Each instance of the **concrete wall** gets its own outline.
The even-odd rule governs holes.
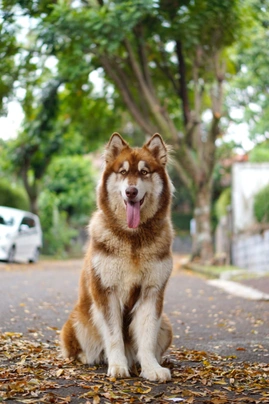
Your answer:
[[[234,163],[232,170],[232,201],[233,223],[233,232],[236,234],[249,228],[255,223],[253,212],[254,195],[265,186],[269,184],[269,163],[251,163],[247,162],[245,163]]]
[[[233,264],[241,268],[246,269],[253,271],[269,272],[269,229],[262,234],[248,235],[237,235],[234,239],[232,245],[232,260]]]

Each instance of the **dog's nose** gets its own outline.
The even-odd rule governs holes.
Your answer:
[[[133,200],[131,199],[135,199],[135,197],[136,197],[138,193],[138,189],[137,188],[133,186],[129,186],[126,190],[125,192],[127,197],[129,198],[127,199]]]

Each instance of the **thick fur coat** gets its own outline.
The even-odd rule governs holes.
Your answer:
[[[105,156],[105,167],[97,192],[98,209],[93,216],[89,226],[90,241],[81,275],[78,300],[61,332],[61,344],[64,357],[76,357],[84,363],[90,364],[104,362],[108,362],[108,375],[115,377],[128,377],[133,363],[139,362],[141,366],[141,376],[152,381],[166,381],[171,378],[170,371],[161,365],[161,357],[171,343],[172,333],[170,322],[163,313],[163,303],[165,287],[172,270],[172,258],[171,247],[173,232],[170,217],[170,207],[173,188],[166,170],[167,157],[167,148],[159,134],[155,134],[142,148],[132,148],[115,132],[106,147]]]

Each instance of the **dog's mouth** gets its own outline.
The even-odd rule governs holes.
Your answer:
[[[129,228],[136,228],[139,226],[140,220],[140,208],[144,202],[145,198],[145,195],[141,200],[136,202],[123,200],[126,206],[127,222]]]

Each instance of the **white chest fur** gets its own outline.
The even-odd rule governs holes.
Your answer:
[[[92,258],[93,269],[100,278],[102,283],[105,288],[112,288],[116,290],[122,303],[124,303],[128,300],[131,289],[136,286],[142,286],[143,290],[145,288],[152,287],[157,289],[161,289],[170,275],[172,268],[172,258],[168,257],[162,260],[146,261],[140,261],[139,265],[132,263],[131,259],[126,259],[126,257],[112,257],[101,253],[97,253]]]

